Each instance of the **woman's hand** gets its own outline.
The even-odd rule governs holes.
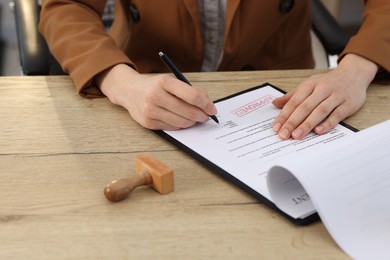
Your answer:
[[[365,101],[367,88],[375,76],[378,70],[378,66],[374,63],[362,57],[352,54],[347,54],[342,60],[336,69],[326,73],[312,76],[299,85],[296,89],[279,98],[274,100],[274,105],[282,110],[274,121],[273,128],[283,140],[291,137],[295,139],[301,139],[307,135],[312,129],[317,134],[322,134],[327,132],[336,126],[341,121],[357,112],[363,105]]]
[[[119,64],[102,73],[96,78],[102,92],[109,98],[112,103],[119,105],[127,109],[134,120],[143,126],[150,129],[157,129],[172,130],[189,127],[198,122],[204,122],[208,120],[210,115],[217,115],[217,110],[213,103],[209,98],[206,90],[196,87],[191,87],[172,76],[166,74],[156,75],[151,75],[141,74],[125,64]]]

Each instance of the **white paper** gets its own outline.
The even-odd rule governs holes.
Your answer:
[[[286,211],[295,210],[294,203],[286,191],[296,194],[308,193],[313,204],[331,235],[345,252],[355,259],[390,259],[390,121],[386,121],[330,145],[327,149],[315,148],[309,154],[291,156],[280,162],[270,170],[268,182],[271,196],[277,206]]]
[[[336,140],[355,133],[349,129],[340,125],[325,135],[316,135],[312,133],[302,140],[281,140],[272,129],[272,125],[275,118],[281,111],[271,104],[275,98],[284,94],[269,85],[233,97],[215,104],[219,113],[218,117],[220,125],[211,120],[205,123],[196,125],[190,128],[177,131],[164,131],[197,153],[221,168],[272,202],[268,191],[267,182],[267,172],[275,164],[291,154],[304,152],[306,149],[316,146],[324,147]],[[314,212],[313,207],[308,207],[302,214],[293,216],[302,218]]]

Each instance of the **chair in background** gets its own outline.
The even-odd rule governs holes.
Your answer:
[[[348,42],[349,38],[340,25],[336,20],[319,0],[312,0],[312,39],[314,52],[315,59],[317,56],[316,62],[321,62],[321,60],[325,60],[325,62],[328,68],[333,68],[337,66],[337,60],[338,56],[343,50]],[[322,47],[325,52],[317,51]],[[318,46],[317,42],[322,43]],[[320,58],[321,55],[325,57]]]
[[[21,71],[21,75],[63,75],[65,74],[58,63],[51,54],[45,41],[38,30],[39,17],[41,8],[40,1],[30,0],[13,0],[14,12],[19,54]],[[107,30],[111,26],[114,16],[114,0],[108,0],[106,6],[103,16],[103,23]]]
[[[14,10],[20,60],[21,70],[22,75],[59,75],[64,73],[49,51],[45,41],[38,31],[40,8],[38,1],[30,0],[14,0]],[[348,38],[339,24],[323,5],[319,0],[312,0],[312,33],[317,37],[313,37],[313,42],[319,41],[324,50],[324,54],[326,67],[334,67],[334,61],[344,48],[348,40]],[[113,20],[113,10],[114,0],[108,0],[105,12],[103,16],[103,22],[108,29]]]
[[[37,1],[27,0],[15,0],[13,6],[14,6],[15,22],[19,54],[22,75],[39,75],[62,74],[63,73],[49,51],[45,41],[38,31],[38,27],[40,10],[40,6]]]

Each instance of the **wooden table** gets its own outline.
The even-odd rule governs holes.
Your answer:
[[[106,99],[87,100],[78,96],[71,80],[67,77],[0,77],[0,195],[0,229],[1,235],[0,258],[37,259],[124,259],[128,258],[167,259],[256,259],[349,258],[332,239],[321,222],[302,227],[293,225],[277,213],[210,171],[194,160],[150,131],[143,128],[134,122],[123,108],[113,105]],[[136,189],[129,198],[119,203],[110,203],[103,196],[103,185],[114,179],[134,174],[135,155],[146,150],[175,170],[175,191],[165,196],[160,195],[148,187]],[[304,70],[300,71],[286,71],[186,74],[191,82],[208,89],[213,100],[265,82],[269,82],[285,90],[290,90],[305,78],[318,71]],[[361,111],[346,121],[359,130],[388,119],[390,115],[390,86],[372,85],[369,89],[367,102]]]

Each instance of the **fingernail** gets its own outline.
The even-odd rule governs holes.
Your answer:
[[[280,122],[276,122],[273,126],[273,130],[277,132],[279,131],[282,125]]]
[[[317,134],[321,134],[323,132],[324,128],[323,126],[317,126],[316,128],[315,126],[315,131]]]
[[[285,128],[281,130],[279,134],[279,136],[283,139],[288,139],[289,137],[289,130]]]
[[[303,133],[303,130],[299,128],[295,130],[292,132],[293,139],[294,138],[296,139],[301,137]]]

